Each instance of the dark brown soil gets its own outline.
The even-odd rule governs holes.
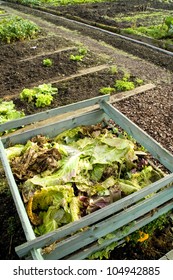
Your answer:
[[[87,4],[77,5],[59,6],[52,9],[52,5],[46,5],[46,10],[52,11],[54,13],[65,16],[69,18],[72,18],[97,25],[101,24],[106,26],[109,28],[110,26],[115,28],[116,32],[121,28],[130,27],[130,24],[127,23],[129,22],[117,21],[114,19],[118,16],[122,17],[123,15],[130,16],[134,13],[147,12],[147,11],[151,13],[154,11],[164,10],[165,11],[171,11],[173,7],[173,3],[161,3],[158,1],[153,1],[149,0],[145,1],[141,0],[133,0],[131,1],[120,0],[116,1],[101,3]],[[139,19],[139,26],[141,22]],[[138,27],[138,21],[137,24]]]
[[[148,240],[143,242],[143,243],[138,242],[137,245],[132,242],[127,242],[123,244],[123,245],[116,248],[111,252],[110,257],[109,259],[126,260],[155,260],[160,258],[164,255],[170,250],[172,250],[173,245],[172,236],[173,235],[172,228],[172,223],[171,223],[167,225],[166,225],[164,229],[160,230],[156,230],[154,235],[150,236]]]
[[[46,80],[57,80],[63,77],[69,76],[80,71],[82,69],[95,66],[101,64],[102,61],[96,58],[95,54],[88,52],[83,61],[79,62],[70,60],[70,54],[76,55],[78,47],[73,45],[70,49],[71,42],[67,42],[64,39],[63,45],[60,37],[54,36],[49,36],[42,39],[36,40],[28,43],[24,42],[13,43],[12,45],[8,46],[2,46],[1,52],[3,60],[0,63],[1,80],[0,82],[1,90],[0,97],[4,97],[4,95],[10,95],[15,93],[19,93],[24,88],[31,87],[37,84],[42,84]],[[47,67],[43,65],[43,59],[49,58],[53,61],[53,65],[51,67]]]
[[[4,191],[0,189],[0,221],[1,225],[0,232],[2,237],[0,241],[1,252],[0,253],[0,259],[3,260],[9,260],[18,259],[18,257],[15,252],[15,247],[22,243],[26,241],[25,237],[19,218],[17,211],[16,213],[16,208],[10,192],[10,190],[5,187]],[[5,182],[3,176],[4,178],[4,173],[3,175],[1,171],[1,178],[0,187],[2,187],[2,182]]]
[[[103,28],[117,33],[124,34],[133,38],[141,40],[145,42],[152,43],[159,47],[164,48],[169,50],[168,43],[164,43],[164,38],[161,40],[155,40],[144,37],[142,38],[136,35],[131,35],[122,29],[125,28],[130,28],[134,25],[135,27],[144,26],[151,26],[155,24],[154,19],[155,18],[151,18],[153,12],[158,12],[162,11],[165,13],[165,17],[172,11],[173,5],[172,3],[167,4],[161,3],[158,1],[149,1],[135,0],[131,1],[119,0],[114,2],[100,3],[91,4],[75,5],[71,5],[52,8],[51,6],[47,5],[45,9],[52,12],[66,17],[75,19],[79,21]],[[141,17],[134,22],[129,20],[123,20],[123,15],[133,18],[134,14],[140,14],[141,12]],[[148,16],[143,18],[142,14],[148,12]],[[162,24],[162,20],[158,23]],[[169,39],[172,39],[171,35]],[[157,19],[159,20],[160,15]]]
[[[100,88],[114,85],[116,79],[121,79],[126,71],[131,74],[130,79],[134,81],[137,78],[143,79],[144,83],[154,83],[157,87],[146,92],[115,103],[113,105],[117,108],[149,134],[169,151],[173,154],[173,121],[172,117],[173,111],[173,78],[171,68],[171,63],[169,57],[160,56],[160,62],[155,64],[158,59],[158,53],[153,51],[149,62],[112,47],[116,45],[111,38],[108,38],[104,35],[95,34],[91,36],[93,39],[88,38],[88,30],[83,28],[78,32],[74,32],[49,23],[39,18],[28,15],[26,16],[34,20],[44,28],[44,36],[41,36],[37,39],[26,42],[16,42],[11,45],[0,44],[0,98],[7,100],[13,100],[17,109],[24,110],[26,114],[32,114],[47,109],[53,108],[94,97],[100,95],[99,90]],[[3,248],[0,252],[0,259],[17,259],[14,248],[25,241],[23,231],[11,196],[5,180],[3,171],[1,169],[0,192],[0,213],[1,235],[0,247]],[[172,239],[172,224],[171,223],[163,230],[157,232],[144,247],[143,244],[134,245],[129,243],[122,247],[118,248],[111,254],[110,259],[157,259],[173,248]],[[104,3],[92,5],[85,5],[73,7],[57,8],[62,14],[82,16],[86,19],[97,20],[104,14],[110,14],[114,11],[123,11],[135,9],[139,10],[144,9],[140,1],[134,1],[132,6],[128,0],[128,7],[123,0],[118,3]],[[58,88],[58,93],[55,97],[51,106],[40,109],[36,108],[33,103],[27,104],[19,100],[19,93],[23,88],[36,86],[47,82],[51,83]],[[69,60],[70,54],[76,54],[80,41],[88,50],[87,54],[82,61],[78,62]],[[42,63],[43,58],[52,58],[54,63],[52,67],[45,67]],[[113,65],[117,65],[118,73],[112,74],[109,68]],[[137,54],[141,52],[145,53],[146,49],[141,47],[141,49],[132,50]],[[105,40],[109,46],[101,42]],[[124,51],[124,42],[121,47]],[[62,19],[62,26],[64,22]],[[131,47],[130,44],[127,49]]]

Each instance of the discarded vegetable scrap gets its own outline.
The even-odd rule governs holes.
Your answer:
[[[51,231],[104,207],[160,179],[163,175],[158,169],[156,170],[149,164],[147,152],[129,136],[115,127],[111,120],[108,122],[103,119],[103,122],[89,126],[81,126],[70,129],[61,133],[53,139],[40,135],[35,136],[24,145],[19,144],[6,149],[7,156],[9,161],[16,181],[22,194],[28,215],[37,235],[41,235]]]

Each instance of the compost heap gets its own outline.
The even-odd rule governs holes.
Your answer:
[[[104,207],[160,179],[163,175],[149,164],[147,152],[131,137],[114,126],[114,125],[103,122],[96,125],[86,126],[81,126],[65,131],[57,136],[53,139],[40,135],[32,138],[24,145],[19,144],[6,149],[7,156],[16,181],[22,194],[24,202],[26,206],[27,213],[37,235],[41,235],[54,230],[66,224],[77,220],[84,216]]]

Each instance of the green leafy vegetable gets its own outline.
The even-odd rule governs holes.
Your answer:
[[[43,65],[47,67],[49,67],[53,65],[53,61],[51,59],[47,58],[48,59],[43,59]]]
[[[20,98],[21,100],[25,100],[29,103],[31,102],[35,102],[35,106],[38,107],[43,107],[48,106],[52,103],[53,99],[53,94],[54,96],[57,92],[58,94],[58,89],[54,87],[53,88],[51,84],[43,84],[36,87],[35,87],[32,89],[26,89],[28,88],[23,89],[21,93],[20,94]]]
[[[23,40],[37,37],[40,31],[40,28],[34,23],[28,20],[22,18],[18,16],[13,16],[11,17],[5,18],[2,20],[0,20],[0,41],[3,41],[7,43],[10,43],[17,40]]]
[[[115,87],[116,90],[119,91],[126,91],[134,89],[135,87],[134,83],[130,81],[118,80],[116,80]]]
[[[109,94],[115,93],[115,88],[109,87],[104,87],[100,89],[99,92],[104,95]]]
[[[70,60],[75,61],[82,61],[84,57],[83,55],[75,55],[71,54],[70,56]]]
[[[167,35],[171,37],[173,37],[173,17],[169,16],[165,18],[164,22],[167,27]]]
[[[53,96],[50,94],[45,94],[41,93],[37,95],[36,101],[35,103],[36,107],[42,107],[49,106],[51,103],[53,99]]]
[[[24,112],[20,111],[17,111],[15,108],[15,103],[14,105],[13,101],[4,101],[0,100],[0,124],[7,123],[5,122],[11,121],[16,119],[21,118],[25,116]],[[6,133],[11,131],[5,131]],[[1,132],[0,134],[1,136]]]
[[[29,89],[25,88],[25,90],[24,88],[20,94],[20,98],[21,100],[25,100],[29,103],[34,100],[35,96],[36,96],[36,92],[32,89]]]

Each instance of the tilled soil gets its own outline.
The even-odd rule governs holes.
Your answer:
[[[53,8],[49,5],[46,6],[45,10],[51,11],[52,13],[64,16],[70,19],[75,19],[82,22],[108,30],[121,34],[125,34],[125,35],[138,40],[153,44],[158,47],[172,51],[172,44],[167,41],[168,38],[172,41],[171,37],[167,36],[161,40],[157,40],[153,38],[149,38],[147,35],[142,37],[138,34],[133,35],[125,31],[124,28],[135,28],[145,26],[151,26],[163,23],[164,16],[161,16],[161,10],[166,17],[168,16],[172,16],[173,3],[161,3],[158,1],[150,1],[136,0],[130,1],[120,0],[112,2],[100,3],[76,5],[56,6],[58,7]],[[138,15],[141,14],[141,17],[135,19],[135,15]],[[126,19],[123,19],[123,16],[126,16]],[[154,12],[154,17],[151,16]],[[158,16],[155,15],[158,13]]]
[[[47,36],[46,38],[38,39],[28,43],[24,42],[14,43],[10,46],[6,45],[2,47],[1,51],[2,55],[2,60],[0,63],[1,78],[0,82],[1,90],[0,97],[2,97],[14,94],[14,93],[19,94],[22,89],[27,87],[31,87],[42,83],[46,80],[47,81],[57,80],[63,77],[71,75],[80,71],[80,69],[84,69],[88,67],[93,67],[98,65],[102,63],[101,59],[97,59],[96,55],[91,52],[86,55],[84,60],[79,63],[75,61],[70,60],[70,55],[72,54],[76,55],[78,47],[74,45],[70,47],[72,44],[72,42],[64,40],[61,48],[61,37],[55,36]],[[48,58],[52,60],[54,64],[50,67],[43,66],[43,59],[45,59]]]
[[[38,18],[26,15],[30,18],[44,27],[44,33],[37,39],[26,42],[17,42],[10,45],[0,45],[0,87],[1,85],[0,97],[8,100],[12,99],[18,109],[24,110],[26,114],[32,114],[47,109],[49,109],[94,97],[100,95],[99,90],[100,88],[114,85],[116,79],[121,79],[124,72],[129,72],[131,76],[131,80],[138,78],[143,79],[144,84],[151,83],[155,83],[155,88],[118,102],[113,103],[116,107],[157,141],[171,153],[173,153],[173,121],[172,117],[173,109],[173,76],[171,71],[161,65],[167,65],[168,56],[159,66],[153,63],[131,55],[112,46],[115,44],[107,45],[110,40],[106,40],[106,36],[99,37],[95,40],[96,35],[91,38],[85,35],[85,29],[78,31],[71,31],[47,22]],[[26,241],[9,191],[5,186],[4,174],[1,169],[0,199],[2,203],[0,203],[0,218],[2,237],[0,243],[1,248],[0,259],[14,259],[18,258],[14,251],[14,247]],[[160,232],[149,241],[148,247],[126,245],[125,249],[120,248],[114,251],[109,258],[114,259],[157,259],[173,248],[172,240],[171,225]],[[19,100],[19,93],[25,87],[30,87],[39,85],[47,82],[51,83],[58,88],[58,95],[56,96],[52,105],[47,108],[38,109],[32,104],[27,104]],[[81,43],[88,48],[87,56],[80,62],[74,61],[70,61],[69,56],[75,53]],[[50,68],[45,68],[42,64],[42,60],[47,57],[52,58],[55,64]],[[111,9],[109,4],[99,4],[103,6],[102,13],[105,11],[105,5],[111,14]],[[112,65],[116,65],[118,72],[113,74],[110,70]],[[152,55],[154,63],[157,60],[158,54],[153,51]],[[128,9],[122,4],[121,8]],[[97,11],[98,4],[94,7]],[[86,8],[91,5],[85,5]],[[70,14],[70,8],[67,8]]]
[[[173,153],[173,117],[172,119],[173,111],[173,85],[167,86],[165,84],[164,88],[159,86],[151,91],[144,93],[146,94],[141,94],[137,95],[132,98],[128,98],[127,100],[121,101],[113,105],[117,108],[127,116],[140,127],[144,130],[150,135],[157,141],[161,143],[166,149]]]
[[[59,13],[61,15],[71,17],[82,18],[80,19],[91,21],[91,22],[108,24],[113,26],[114,21],[112,19],[112,21],[106,18],[106,16],[112,18],[116,16],[116,14],[121,13],[141,12],[146,11],[150,8],[161,9],[166,9],[171,10],[172,8],[172,4],[167,5],[149,0],[145,1],[146,0],[135,0],[131,1],[119,0],[118,1],[101,3],[94,3],[78,5],[58,6],[54,8],[54,11]],[[52,9],[52,5],[47,5],[46,9]]]

